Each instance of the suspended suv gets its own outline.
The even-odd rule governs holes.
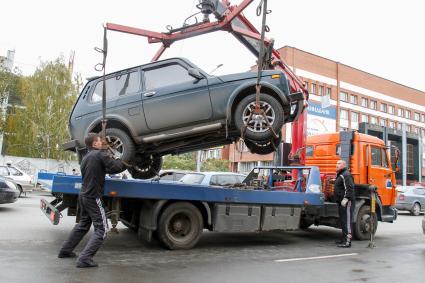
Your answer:
[[[162,155],[183,153],[232,143],[243,137],[246,145],[253,153],[266,154],[273,152],[280,140],[281,129],[283,125],[296,119],[303,110],[303,93],[289,93],[288,83],[284,73],[276,70],[263,71],[261,79],[261,91],[257,105],[256,100],[256,88],[257,72],[249,72],[220,76],[212,76],[201,70],[188,60],[180,58],[172,58],[116,72],[106,75],[106,96],[107,140],[118,157],[137,166],[139,170],[131,170],[132,177],[144,179],[153,177],[162,168]],[[64,145],[64,149],[75,151],[81,159],[85,152],[84,138],[89,132],[101,132],[103,77],[90,79],[83,89],[72,111],[69,121],[69,129],[72,139]]]

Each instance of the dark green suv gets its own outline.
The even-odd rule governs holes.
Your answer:
[[[288,83],[283,71],[263,71],[261,81],[260,108],[262,113],[254,112],[256,101],[255,88],[257,72],[249,72],[220,76],[212,76],[201,70],[189,61],[181,58],[173,58],[115,72],[106,76],[106,94],[107,138],[119,157],[136,165],[144,171],[131,172],[134,178],[152,178],[162,166],[162,156],[168,154],[177,154],[232,143],[243,136],[246,145],[253,153],[266,154],[274,151],[280,139],[280,134],[283,124],[293,121],[302,112],[304,103],[302,93],[289,94]],[[84,138],[89,132],[101,132],[102,106],[102,76],[88,81],[81,93],[74,107],[69,120],[69,128],[72,140],[63,145],[65,149],[76,151],[81,159],[85,151]]]

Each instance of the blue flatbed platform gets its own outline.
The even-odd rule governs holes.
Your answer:
[[[185,200],[224,203],[260,204],[281,205],[297,206],[312,205],[323,205],[324,198],[322,193],[305,191],[305,192],[257,189],[211,187],[207,186],[182,184],[178,183],[162,183],[157,181],[143,180],[131,180],[111,179],[107,178],[105,182],[104,196],[108,197],[150,199]],[[81,176],[61,175],[50,173],[40,173],[38,177],[39,182],[49,187],[53,193],[77,195],[81,188],[82,181]]]

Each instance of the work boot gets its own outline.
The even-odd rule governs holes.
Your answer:
[[[91,260],[83,261],[77,261],[76,267],[79,268],[86,268],[97,267],[98,265],[97,263],[90,259]]]
[[[58,255],[58,258],[72,258],[76,257],[76,254],[73,252],[66,252],[60,251]]]
[[[342,243],[337,245],[337,247],[344,248],[350,248],[351,246],[351,241],[352,240],[348,239]]]

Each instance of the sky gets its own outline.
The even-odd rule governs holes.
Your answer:
[[[275,39],[275,47],[279,48],[287,45],[328,58],[413,88],[425,91],[425,1],[421,0],[290,0],[268,0],[268,7],[273,11],[266,19],[271,31],[265,36]],[[198,11],[195,7],[199,0],[130,1],[90,0],[59,1],[49,0],[14,0],[1,3],[0,12],[0,55],[5,56],[8,50],[15,49],[15,65],[26,75],[32,74],[41,61],[53,60],[62,55],[68,61],[71,50],[75,51],[74,71],[80,73],[83,78],[99,75],[93,67],[102,60],[101,54],[94,51],[94,47],[102,47],[103,30],[102,25],[108,22],[148,29],[160,32],[166,31],[166,26],[180,27],[186,17]],[[255,62],[256,58],[227,32],[220,31],[176,43],[164,53],[162,58],[177,57],[186,57],[203,69],[208,72],[220,64],[224,65],[213,74],[224,74],[248,70]],[[159,47],[158,43],[149,45],[146,38],[114,32],[108,32],[109,50],[106,70],[110,72],[149,62]],[[255,16],[255,9],[261,0],[255,0],[243,13],[259,29],[262,18]],[[240,4],[242,0],[231,0],[231,4]]]

